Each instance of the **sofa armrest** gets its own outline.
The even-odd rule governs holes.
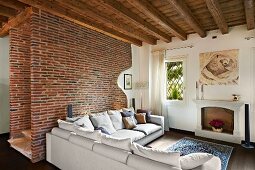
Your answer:
[[[164,117],[162,116],[155,115],[151,115],[151,123],[157,124],[161,126],[164,131]]]
[[[46,160],[51,163],[52,163],[51,159],[51,155],[52,149],[51,150],[52,144],[52,134],[49,132],[50,133],[46,133]]]

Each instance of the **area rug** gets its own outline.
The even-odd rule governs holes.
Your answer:
[[[170,151],[179,151],[183,157],[183,155],[186,155],[192,153],[200,152],[213,154],[215,156],[219,157],[221,160],[221,170],[226,170],[228,165],[228,162],[230,158],[233,148],[233,147],[228,146],[205,141],[195,139],[187,137],[184,137],[176,143],[170,146],[167,150]]]

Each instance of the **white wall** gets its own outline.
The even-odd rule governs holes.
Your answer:
[[[138,89],[135,84],[138,82],[147,82],[149,85],[150,77],[150,71],[149,67],[151,60],[151,46],[147,44],[143,44],[142,48],[134,45],[130,46],[132,47],[132,62],[133,86],[133,97],[135,98],[136,102],[136,109],[137,109],[141,108],[141,96],[142,98],[142,107],[144,109],[149,108],[150,104],[150,97],[149,88],[151,88],[147,86],[147,87],[142,89]]]
[[[189,45],[193,45],[193,48],[170,50],[167,51],[167,57],[179,55],[187,55],[187,78],[186,95],[187,99],[184,104],[169,105],[168,110],[169,121],[170,127],[186,130],[195,131],[197,120],[196,116],[197,112],[195,103],[191,100],[195,98],[195,82],[199,80],[199,53],[233,49],[239,49],[239,68],[240,80],[238,85],[205,86],[205,99],[217,99],[232,100],[232,94],[240,94],[243,102],[252,104],[255,93],[255,80],[254,75],[255,59],[251,60],[255,57],[255,49],[253,53],[252,47],[255,47],[255,39],[246,40],[245,37],[255,36],[255,30],[247,31],[246,25],[230,28],[229,34],[222,35],[218,30],[209,32],[205,38],[201,38],[196,34],[189,35],[187,41],[181,41],[174,37],[171,43],[167,43],[161,42],[154,46],[151,46],[152,51],[160,49],[176,48]],[[255,141],[255,109],[252,107],[251,118],[251,132],[252,140]],[[144,56],[143,61],[139,61],[140,63],[139,67],[145,71],[149,69],[151,65],[145,61],[149,59]],[[244,136],[244,108],[241,109],[240,123],[241,135]],[[216,40],[211,38],[216,35]],[[147,47],[146,49],[151,49]],[[149,91],[147,95],[149,96]]]
[[[124,87],[124,74],[132,74],[132,67],[122,72],[119,76],[117,81],[118,85],[122,90],[125,94],[127,98],[127,103],[128,101],[127,106],[130,107],[131,107],[131,100],[133,96],[133,91],[131,90],[125,90]]]
[[[135,105],[136,109],[139,109],[141,105],[141,94],[142,96],[143,104],[143,108],[148,108],[149,106],[149,87],[145,89],[137,89],[135,84],[142,81],[145,82],[149,82],[149,75],[150,77],[149,71],[149,67],[147,67],[149,64],[151,55],[150,50],[151,52],[151,46],[147,44],[143,44],[142,48],[134,45],[131,45],[132,51],[132,66],[130,69],[126,70],[119,75],[118,80],[118,84],[119,86],[127,96],[128,104],[129,108],[131,105],[131,99],[135,97]],[[124,90],[124,74],[132,74],[132,90]]]
[[[9,38],[7,37],[3,38],[0,38],[0,134],[9,132],[9,124],[10,120],[9,119],[10,115],[9,110],[10,110],[9,103]]]

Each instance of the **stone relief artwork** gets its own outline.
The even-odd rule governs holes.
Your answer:
[[[200,53],[200,83],[207,85],[234,85],[238,84],[239,76],[239,71],[238,54],[239,50],[238,49],[234,49],[232,50],[228,50],[218,51],[212,52]]]

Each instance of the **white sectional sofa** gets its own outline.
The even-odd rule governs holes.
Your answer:
[[[121,128],[115,128],[114,132],[109,135],[104,135],[99,131],[82,131],[84,129],[93,127],[89,119],[84,119],[85,124],[90,123],[87,127],[82,129],[81,127],[75,129],[72,123],[62,125],[60,122],[58,127],[53,128],[51,132],[46,134],[46,157],[47,161],[64,170],[144,170],[182,170],[186,163],[182,161],[192,162],[190,163],[194,168],[187,168],[185,169],[204,170],[221,170],[221,164],[220,159],[211,155],[210,159],[205,158],[200,159],[205,162],[199,163],[200,156],[181,158],[179,153],[168,153],[146,148],[142,146],[156,139],[164,134],[164,117],[152,115],[150,123],[142,124],[137,124],[133,130],[125,129],[120,126]],[[110,142],[104,143],[104,138],[110,138]],[[124,143],[126,147],[122,147]]]
[[[150,159],[119,148],[103,144],[95,141],[75,134],[69,131],[57,127],[53,128],[52,132],[46,134],[46,157],[47,161],[53,164],[59,168],[65,170],[126,170],[181,170],[181,167],[177,167]],[[221,170],[221,163],[218,157],[214,157],[208,161],[200,166],[193,169],[194,170]]]

